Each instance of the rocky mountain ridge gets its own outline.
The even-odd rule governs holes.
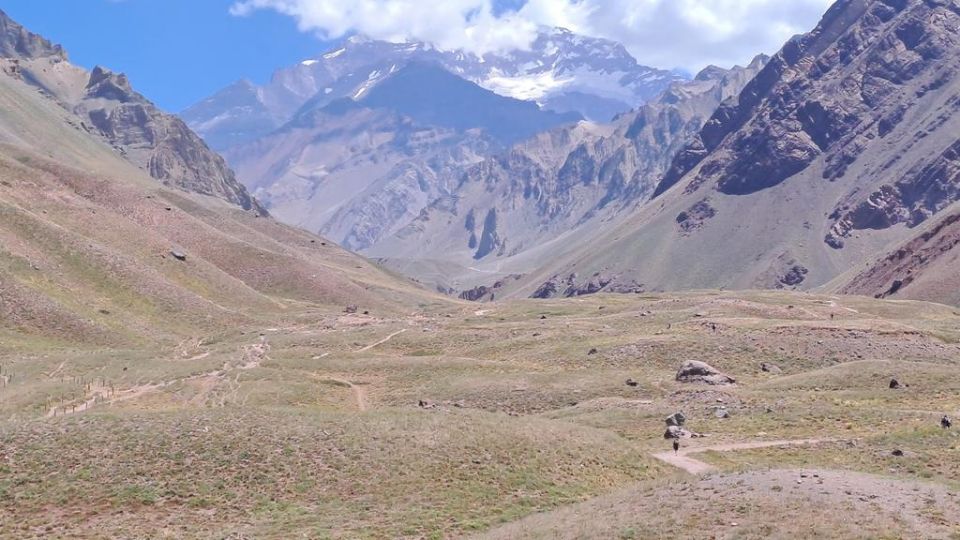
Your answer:
[[[620,226],[589,239],[590,246],[537,273],[543,278],[522,288],[529,295],[552,275],[592,276],[601,273],[644,284],[651,290],[699,287],[718,288],[818,287],[915,235],[910,231],[955,202],[958,91],[960,3],[944,0],[842,0],[832,6],[814,32],[792,39],[739,95],[719,108],[689,145],[679,152],[654,193],[657,198]]]
[[[126,76],[98,66],[89,72],[70,64],[62,47],[28,31],[0,11],[0,56],[4,65],[4,72],[33,86],[52,98],[78,117],[77,122],[82,128],[102,138],[126,159],[141,168],[154,178],[168,185],[194,192],[217,197],[259,214],[267,213],[250,195],[221,157],[213,151],[177,117],[163,112],[132,88]]]

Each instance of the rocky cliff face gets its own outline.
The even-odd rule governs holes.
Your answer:
[[[656,191],[660,195],[699,166],[686,190],[694,191],[705,185],[725,194],[746,195],[775,186],[820,160],[823,164],[822,178],[830,182],[844,178],[848,169],[870,146],[880,145],[914,108],[915,101],[955,78],[960,64],[957,52],[960,42],[956,28],[959,8],[955,1],[843,0],[834,5],[814,32],[790,41],[757,78],[751,82],[737,100],[720,107],[692,144],[679,155]],[[885,228],[902,222],[914,226],[956,199],[955,166],[959,146],[954,145],[929,164],[919,163],[907,178],[883,184],[868,194],[853,194],[832,213],[835,226],[825,241],[839,249],[852,229]],[[960,99],[951,99],[940,115],[948,117],[960,110]],[[914,135],[920,139],[937,130],[938,126],[932,123]],[[908,142],[900,151],[910,151]]]
[[[249,210],[265,213],[237,179],[222,157],[214,152],[176,116],[163,113],[150,102],[131,88],[128,79],[122,74],[116,74],[97,66],[91,73],[82,100],[75,105],[75,111],[88,119],[97,132],[136,164],[160,181],[190,191],[221,198]]]
[[[177,117],[160,111],[148,100],[132,89],[126,77],[101,67],[89,72],[68,63],[63,48],[27,31],[0,12],[0,55],[8,65],[4,72],[22,79],[56,100],[65,108],[78,116],[78,125],[100,137],[128,160],[141,168],[154,178],[166,184],[190,191],[220,198],[249,210],[265,213],[236,178],[223,159],[213,151]]]
[[[623,226],[588,239],[589,244],[539,275],[593,275],[597,270],[629,277],[656,289],[699,287],[810,287],[822,285],[912,236],[911,228],[918,227],[957,201],[960,65],[960,3],[955,0],[839,0],[811,33],[792,39],[739,94],[719,107],[689,144],[677,152],[654,193],[656,199],[636,212]]]

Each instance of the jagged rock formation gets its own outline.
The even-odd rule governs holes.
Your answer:
[[[655,198],[619,226],[590,237],[556,263],[532,273],[523,290],[534,292],[540,285],[535,276],[590,274],[600,270],[646,283],[652,290],[687,288],[818,287],[913,236],[911,231],[957,201],[960,70],[960,4],[954,0],[839,0],[811,33],[792,39],[736,97],[722,104],[688,145],[677,153],[656,189]]]
[[[576,273],[563,278],[555,276],[541,285],[530,297],[540,299],[559,298],[568,298],[600,293],[641,293],[645,291],[644,285],[634,282],[623,282],[616,276],[609,276],[602,273],[596,273],[585,281],[580,281]]]
[[[215,153],[176,116],[163,113],[147,100],[131,88],[126,77],[97,66],[91,73],[84,98],[75,108],[78,113],[86,116],[97,131],[131,160],[143,168],[154,178],[189,191],[222,198],[246,209],[254,209],[261,214],[265,213],[239,182],[222,157]]]
[[[68,63],[63,48],[27,31],[0,12],[0,55],[11,68],[4,71],[33,85],[60,102],[62,106],[79,116],[82,127],[101,137],[127,159],[144,170],[154,178],[166,184],[190,191],[220,198],[249,210],[265,213],[239,182],[221,157],[215,153],[177,117],[162,112],[148,100],[133,90],[125,76],[98,66],[89,73]]]
[[[41,36],[33,33],[11,19],[0,9],[0,57],[32,59],[43,58],[55,58],[63,61],[67,61],[67,54],[61,45],[53,43]]]

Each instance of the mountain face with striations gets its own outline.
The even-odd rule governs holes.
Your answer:
[[[840,0],[828,11],[816,29],[787,43],[738,97],[723,104],[688,145],[677,154],[655,192],[656,198],[622,223],[591,238],[576,251],[528,276],[516,294],[531,294],[554,279],[569,279],[581,285],[598,275],[638,283],[648,290],[692,288],[808,288],[836,283],[846,273],[892,252],[895,258],[917,250],[943,234],[921,230],[959,199],[957,146],[960,127],[960,3],[956,0]],[[868,279],[878,291],[910,295],[910,280],[877,270]],[[888,260],[880,266],[889,270],[895,266]],[[891,283],[876,284],[881,275]]]
[[[449,192],[451,172],[536,133],[579,120],[580,116],[541,110],[535,103],[504,97],[484,89],[433,64],[412,63],[398,69],[356,99],[345,98],[323,105],[315,102],[302,108],[284,127],[256,141],[228,150],[226,155],[243,179],[280,220],[329,235],[347,248],[363,250],[407,223],[434,199]]]
[[[219,155],[214,152],[176,116],[163,113],[148,100],[132,89],[126,77],[101,67],[89,72],[70,64],[62,47],[28,31],[0,11],[0,55],[6,72],[39,89],[76,115],[82,128],[102,138],[129,161],[146,171],[152,177],[166,184],[190,191],[221,198],[246,209],[263,211]]]
[[[425,43],[390,43],[355,37],[346,40],[342,46],[319,57],[276,72],[269,84],[261,87],[246,81],[240,81],[184,111],[181,116],[215,149],[222,150],[256,139],[285,124],[303,107],[320,108],[341,98],[358,99],[403,67],[413,62],[439,65],[460,77],[503,96],[537,102],[546,109],[562,113],[571,112],[594,121],[609,121],[615,114],[627,111],[651,99],[680,77],[670,72],[641,66],[619,43],[580,36],[561,29],[541,31],[529,50],[480,56],[462,51],[443,51]],[[420,91],[430,93],[426,87]]]
[[[694,137],[719,104],[738,93],[763,67],[767,58],[761,56],[748,66],[725,70],[714,67],[706,69],[693,81],[673,83],[663,94],[633,112],[621,115],[610,125],[583,123],[546,132],[461,171],[446,183],[453,186],[450,193],[433,202],[417,218],[393,236],[367,248],[363,252],[443,290],[461,290],[492,284],[494,279],[525,274],[552,260],[590,233],[609,227],[651,198],[658,179],[669,166],[675,153]],[[637,284],[623,283],[615,288],[631,291]]]

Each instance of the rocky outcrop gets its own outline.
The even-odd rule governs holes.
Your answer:
[[[498,230],[497,213],[497,209],[490,209],[487,213],[484,221],[476,253],[473,258],[479,260],[493,253],[502,255],[506,245],[506,240],[501,237]]]
[[[721,372],[715,368],[704,362],[698,361],[687,361],[681,366],[676,375],[677,382],[692,383],[705,383],[711,385],[728,385],[736,383],[735,379]]]
[[[254,210],[261,214],[266,214],[240,183],[222,158],[214,152],[177,117],[162,112],[146,99],[132,89],[126,76],[98,66],[91,72],[83,100],[75,106],[75,111],[88,118],[92,125],[109,143],[123,152],[125,156],[161,182],[190,191],[221,198],[248,210]]]
[[[780,284],[789,287],[794,287],[799,285],[804,282],[809,271],[808,269],[801,265],[796,264],[791,267],[788,270],[779,280]]]
[[[598,272],[585,280],[580,280],[576,273],[569,275],[565,278],[555,276],[545,282],[530,296],[535,299],[569,298],[594,294],[603,292],[610,293],[641,293],[646,291],[643,285],[635,282],[625,281],[617,277]]]
[[[706,221],[712,218],[716,215],[716,210],[710,204],[709,199],[704,199],[695,204],[685,211],[678,214],[676,221],[681,231],[685,234],[689,234],[703,226]]]
[[[11,19],[0,9],[0,57],[29,59],[44,58],[52,58],[63,61],[67,61],[67,54],[61,45],[55,44],[41,36],[33,33]]]
[[[853,231],[869,229],[885,229],[904,222],[909,227],[916,227],[960,198],[960,139],[958,139],[931,162],[918,167],[892,184],[885,184],[868,196],[866,200],[851,208],[847,204],[832,213],[836,221],[825,240],[829,245],[838,249],[844,247],[844,241]],[[960,114],[960,96],[955,101],[956,110]]]
[[[0,12],[0,56],[10,58],[17,69],[3,69],[9,74],[26,81],[60,102],[62,106],[80,117],[79,125],[98,134],[125,158],[165,184],[193,192],[220,198],[246,209],[266,214],[236,178],[223,159],[213,151],[177,117],[163,112],[132,88],[126,75],[114,73],[102,67],[96,67],[90,73],[69,64],[63,48],[25,29]]]
[[[496,300],[498,292],[502,291],[507,284],[511,281],[516,281],[522,278],[522,275],[515,275],[496,281],[492,286],[482,285],[463,292],[459,294],[459,299],[476,302],[487,302]]]

